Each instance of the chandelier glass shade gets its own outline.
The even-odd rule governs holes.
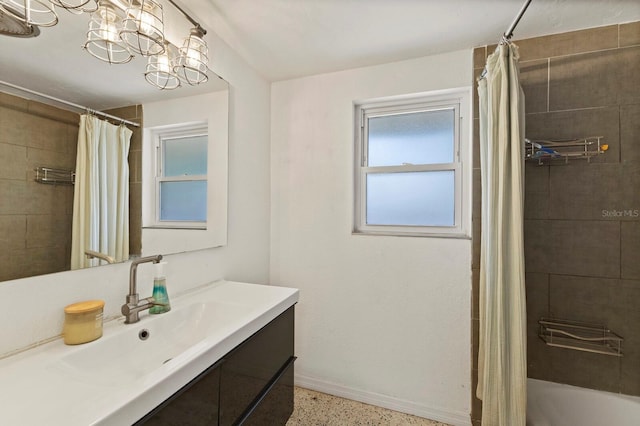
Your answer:
[[[162,5],[153,0],[130,0],[126,10],[120,35],[130,50],[143,56],[157,55],[164,52],[164,33],[163,12]]]
[[[52,3],[47,0],[0,0],[0,9],[9,16],[28,25],[47,27],[55,26],[58,22],[58,17],[55,11]]]
[[[144,75],[147,82],[160,89],[167,90],[178,88],[183,84],[196,85],[208,81],[208,48],[204,38],[206,31],[173,0],[0,0],[0,14],[11,18],[24,28],[21,36],[34,37],[40,33],[39,27],[49,27],[58,24],[57,8],[62,8],[76,14],[91,13],[83,49],[94,57],[110,64],[122,64],[130,62],[136,54],[148,57]],[[195,26],[179,48],[165,40],[163,6],[159,1],[168,2]]]
[[[149,57],[146,68],[145,75],[147,82],[156,87],[163,90],[169,90],[177,88],[181,85],[180,80],[177,75],[173,72],[173,64],[178,54],[176,47],[165,41],[165,49],[163,53]]]
[[[173,70],[181,80],[190,85],[197,85],[206,82],[208,79],[207,75],[208,65],[208,48],[206,42],[203,40],[204,32],[200,27],[192,28],[190,35],[185,40],[182,47],[179,50],[179,56],[175,59]]]
[[[113,64],[120,64],[129,62],[133,57],[127,47],[122,40],[119,33],[123,20],[122,11],[114,7],[107,0],[101,0],[98,9],[92,13],[87,34],[87,40],[83,47],[89,53],[93,56],[103,61]]]

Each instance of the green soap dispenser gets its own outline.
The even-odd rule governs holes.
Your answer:
[[[152,314],[159,314],[168,312],[171,309],[166,286],[165,269],[167,262],[161,262],[154,264],[155,270],[154,284],[152,296],[158,304],[150,308],[149,313]]]

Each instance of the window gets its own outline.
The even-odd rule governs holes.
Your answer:
[[[356,105],[355,205],[354,232],[369,234],[430,236],[467,236],[469,215],[469,203],[465,203],[465,182],[469,180],[465,162],[469,159],[468,122],[462,118],[469,116],[469,90],[434,95],[364,103]]]
[[[154,139],[156,151],[155,186],[155,201],[156,209],[154,226],[159,227],[206,229],[207,213],[207,157],[208,138],[206,126],[192,126],[154,132]]]

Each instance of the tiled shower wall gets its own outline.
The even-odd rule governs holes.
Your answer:
[[[528,330],[528,377],[632,395],[640,395],[640,48],[640,22],[636,22],[515,41],[519,47],[521,80],[526,99],[526,136],[530,139],[557,140],[601,135],[610,149],[588,163],[585,159],[574,160],[567,164],[541,166],[528,162],[525,167],[525,250]],[[625,338],[622,358],[546,346],[538,337],[538,321],[542,316],[604,324]],[[472,312],[474,392],[477,374],[479,245],[480,237],[480,168],[478,160],[478,117],[476,112],[474,139],[475,154],[474,175],[474,251],[473,270],[474,308]],[[477,77],[484,66],[486,56],[494,51],[495,46],[485,46],[474,50],[474,73]],[[481,416],[481,403],[474,397],[472,417],[477,425]]]
[[[75,164],[79,116],[75,113],[0,92],[0,281],[69,270],[71,244],[71,228],[73,201],[73,186],[39,184],[34,181],[34,168],[38,166],[75,170]],[[129,158],[131,175],[130,252],[139,255],[141,243],[140,207],[141,130],[134,130]],[[112,111],[131,121],[141,121],[141,106],[133,106]]]
[[[69,269],[73,196],[73,186],[36,184],[34,167],[41,166],[73,170],[75,165],[78,125],[78,114],[10,95],[0,93],[0,281],[60,271]]]

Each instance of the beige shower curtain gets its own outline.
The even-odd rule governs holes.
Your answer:
[[[110,256],[117,262],[129,259],[129,184],[128,155],[132,131],[123,125],[115,126],[92,115],[83,114],[80,118],[77,153],[73,211],[71,262],[71,269],[78,269],[99,265],[98,259],[86,259],[85,250],[91,250]]]
[[[487,59],[486,76],[478,81],[480,112],[480,148],[482,175],[482,228],[480,274],[480,334],[477,395],[483,402],[482,426],[526,426],[526,307],[524,277],[523,217],[524,151],[524,96],[519,83],[518,54],[517,46],[505,42]]]

